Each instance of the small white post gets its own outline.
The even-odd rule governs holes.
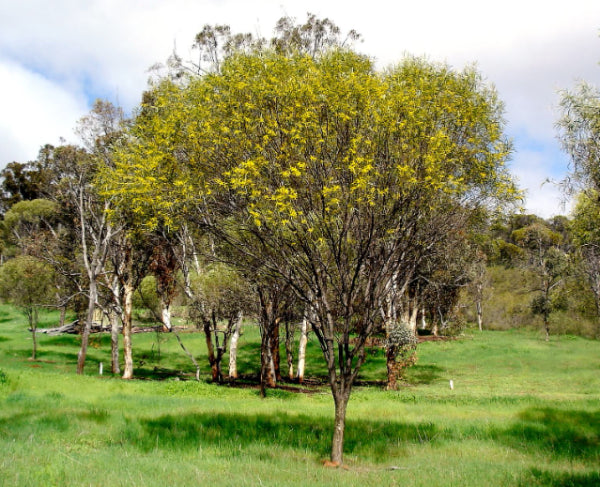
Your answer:
[[[99,375],[103,375],[103,364],[101,361],[99,364]]]
[[[454,384],[453,380],[450,380],[449,382],[449,386],[452,391],[454,388]]]

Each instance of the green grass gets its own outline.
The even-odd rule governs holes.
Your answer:
[[[136,334],[134,340],[137,381],[123,381],[109,374],[97,375],[100,360],[107,371],[109,363],[109,337],[93,336],[85,376],[75,376],[78,336],[40,337],[38,362],[29,361],[31,340],[23,318],[9,307],[0,306],[0,486],[72,486],[257,485],[548,486],[600,486],[600,342],[574,337],[553,337],[547,344],[538,332],[526,331],[469,332],[459,340],[420,344],[418,364],[407,372],[405,386],[395,393],[376,386],[357,386],[349,403],[345,455],[348,469],[326,469],[320,463],[329,453],[333,413],[333,402],[327,387],[317,387],[309,395],[279,388],[261,400],[256,388],[219,386],[208,383],[209,370],[202,335],[184,332],[181,337],[202,363],[203,382],[188,380],[195,370],[172,335]],[[257,330],[248,325],[241,340],[240,373],[252,376],[258,372]],[[384,380],[384,355],[373,349],[360,380]],[[310,342],[308,374],[318,376],[324,372],[317,343]],[[42,317],[49,327],[57,315],[49,314]]]

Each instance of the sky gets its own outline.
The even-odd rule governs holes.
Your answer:
[[[185,59],[194,57],[190,47],[196,34],[206,24],[229,24],[234,32],[250,32],[270,38],[277,18],[288,15],[304,22],[307,12],[332,19],[344,32],[354,28],[363,38],[354,48],[374,58],[381,69],[400,60],[407,54],[444,62],[457,69],[473,65],[495,86],[506,107],[507,135],[513,140],[515,152],[509,165],[520,187],[527,192],[523,210],[546,218],[569,211],[555,182],[565,177],[570,162],[560,149],[555,130],[560,90],[572,89],[581,79],[600,86],[600,0],[505,0],[498,2],[479,0],[361,0],[18,0],[0,0],[0,169],[12,161],[24,162],[35,159],[39,150],[45,143],[77,142],[74,129],[78,120],[87,113],[96,98],[107,99],[130,112],[138,105],[149,76],[148,69],[157,62],[164,62],[174,49]]]

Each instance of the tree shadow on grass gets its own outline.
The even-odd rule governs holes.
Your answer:
[[[422,365],[416,364],[409,368],[406,373],[406,381],[412,385],[428,385],[439,379],[443,370],[441,367],[434,365]]]
[[[38,334],[38,336],[43,338],[45,342],[48,346],[59,346],[80,347],[80,336],[75,334],[68,334],[56,336],[50,336],[42,334]]]
[[[313,452],[321,456],[326,456],[330,450],[333,423],[331,419],[291,415],[280,413],[269,415],[227,414],[200,413],[202,414],[170,415],[136,421],[132,420],[124,432],[124,440],[145,451],[157,449],[174,450],[198,449],[199,445],[214,445],[227,450],[234,451],[256,445],[266,445],[275,451],[287,448],[294,448]],[[432,442],[441,434],[433,423],[412,424],[378,421],[348,421],[346,431],[344,451],[349,454],[355,454],[378,461],[384,461],[394,449],[398,449],[404,443],[421,443]]]
[[[557,459],[567,459],[584,461],[600,465],[600,410],[594,412],[548,408],[531,408],[523,411],[519,416],[519,420],[511,427],[498,433],[498,439],[517,449],[541,451]]]

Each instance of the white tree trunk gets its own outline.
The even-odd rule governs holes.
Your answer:
[[[302,383],[304,379],[305,368],[306,350],[308,339],[309,326],[307,317],[305,316],[302,321],[301,329],[301,333],[299,342],[298,365],[298,372],[297,376],[300,383]]]
[[[237,363],[237,356],[238,344],[241,330],[242,320],[243,314],[240,312],[238,316],[230,342],[229,355],[229,379],[234,380],[238,378]]]
[[[162,322],[166,330],[171,331],[172,329],[171,317],[170,306],[164,302],[162,302],[161,311],[161,316]]]
[[[124,368],[123,379],[132,379],[133,377],[132,333],[132,321],[133,287],[127,284],[124,288],[124,305],[122,323],[123,321],[123,338],[124,360]]]

